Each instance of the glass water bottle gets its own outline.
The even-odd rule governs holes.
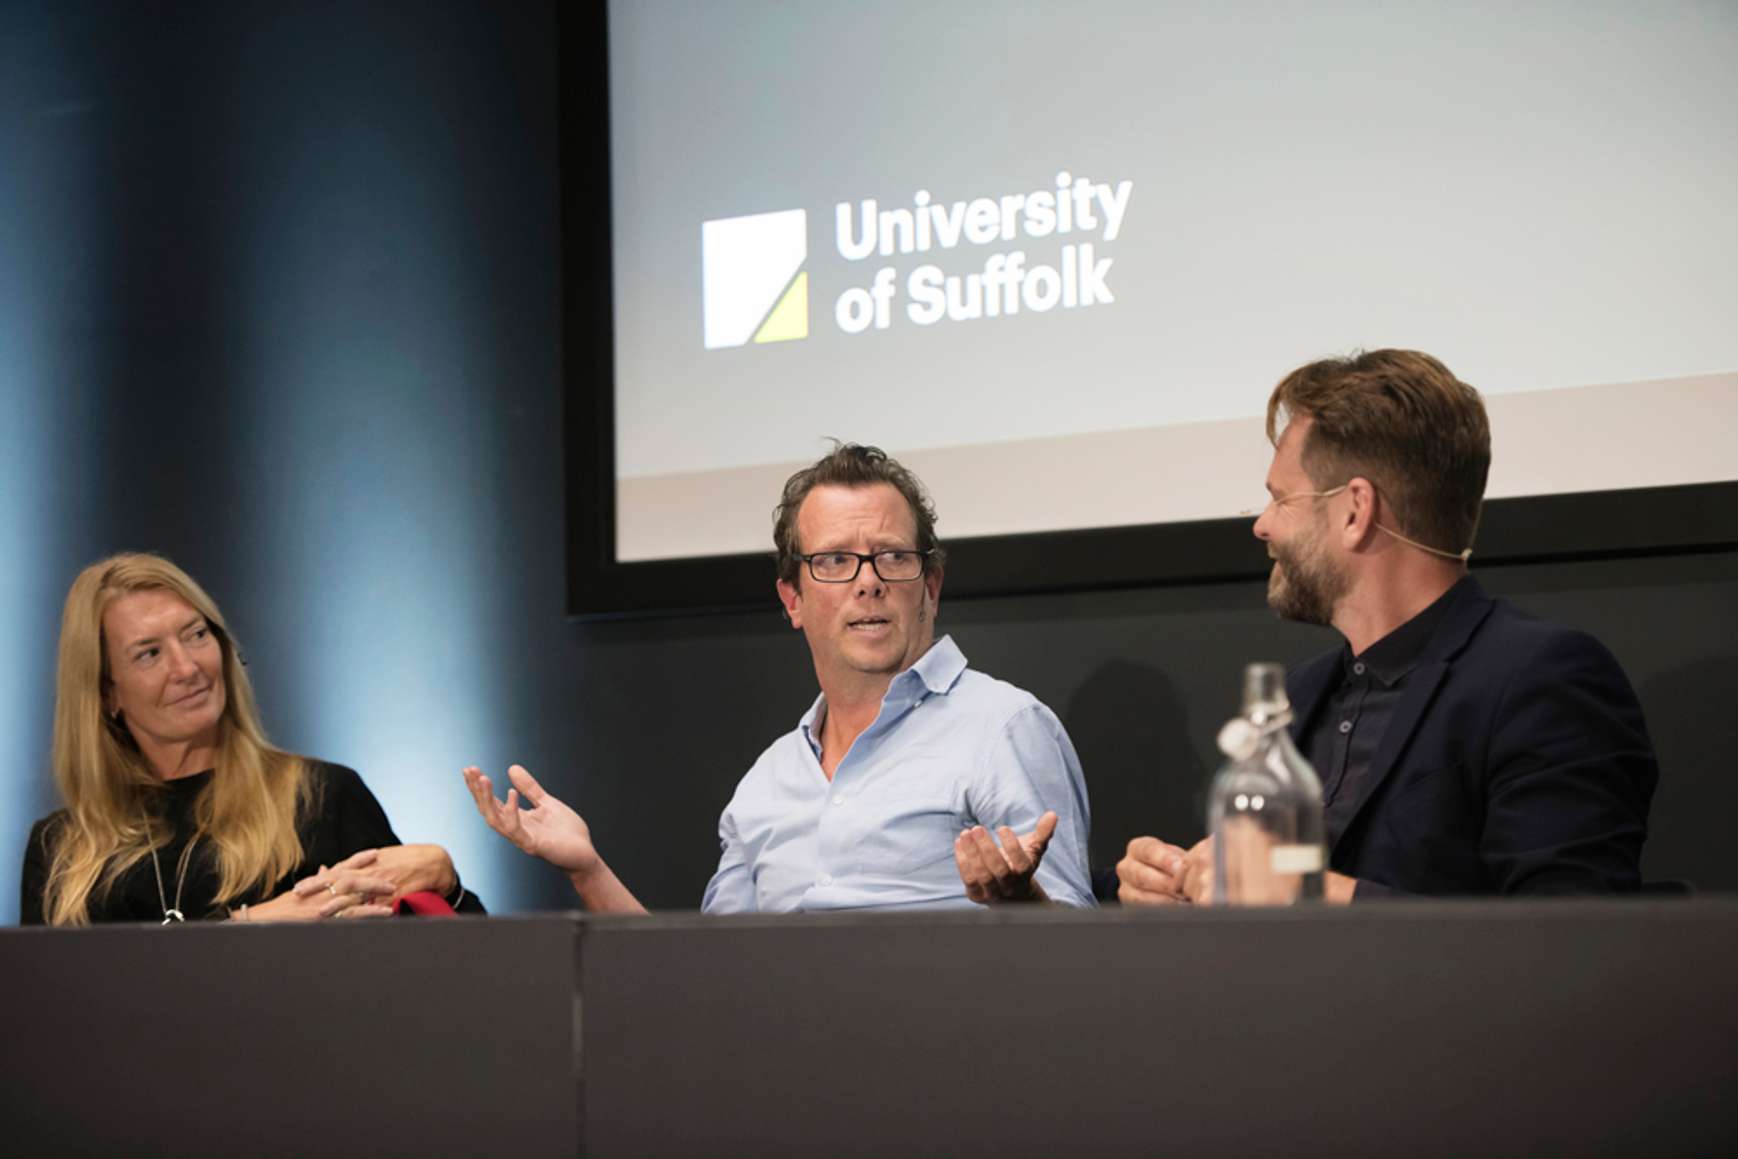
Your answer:
[[[1255,662],[1245,669],[1243,712],[1223,727],[1217,741],[1227,760],[1213,780],[1209,796],[1208,823],[1214,838],[1214,902],[1232,905],[1287,905],[1321,898],[1326,857],[1322,793],[1319,778],[1291,741],[1286,727],[1292,719],[1281,665]]]

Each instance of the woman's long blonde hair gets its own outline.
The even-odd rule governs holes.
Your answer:
[[[67,813],[48,835],[51,852],[43,909],[49,925],[87,925],[91,899],[105,897],[120,876],[172,836],[149,802],[162,787],[124,724],[104,713],[104,694],[110,678],[102,629],[103,613],[116,598],[143,591],[163,590],[178,596],[206,619],[221,647],[227,706],[219,720],[217,769],[195,807],[196,833],[215,852],[219,881],[216,902],[225,904],[251,890],[268,887],[292,871],[304,858],[296,823],[311,790],[304,759],[273,747],[264,736],[251,687],[236,646],[215,603],[194,580],[169,560],[152,554],[119,554],[85,568],[71,586],[64,607],[59,644],[52,768]]]

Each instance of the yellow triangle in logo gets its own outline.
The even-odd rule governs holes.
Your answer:
[[[807,271],[801,271],[797,276],[756,333],[753,339],[754,343],[766,343],[806,338],[808,331]]]

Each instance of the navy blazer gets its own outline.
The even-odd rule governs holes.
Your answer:
[[[1659,772],[1639,703],[1616,659],[1593,636],[1544,622],[1487,593],[1470,576],[1444,597],[1452,602],[1407,683],[1347,823],[1330,850],[1330,868],[1360,879],[1356,897],[1393,893],[1452,895],[1600,893],[1638,889],[1648,810]],[[1291,730],[1301,749],[1341,677],[1344,648],[1305,661],[1287,676],[1295,717]]]

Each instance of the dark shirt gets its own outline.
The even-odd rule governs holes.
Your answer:
[[[94,889],[88,904],[91,922],[162,922],[165,906],[179,908],[188,921],[225,918],[226,907],[217,903],[218,873],[209,839],[200,839],[188,854],[188,842],[196,830],[195,805],[214,775],[208,771],[164,783],[149,806],[169,824],[173,834],[166,845],[136,863],[101,897]],[[401,844],[380,805],[355,770],[323,762],[309,760],[307,774],[312,780],[310,802],[297,826],[304,854],[303,862],[280,881],[234,900],[231,905],[258,904],[281,894],[299,880],[365,849]],[[63,809],[35,823],[29,836],[21,882],[21,925],[43,924],[43,904],[55,829],[67,819]],[[457,907],[462,912],[484,912],[480,902],[468,891]]]
[[[1355,803],[1364,796],[1355,790],[1370,774],[1372,761],[1404,692],[1407,680],[1423,661],[1430,640],[1470,581],[1464,577],[1423,611],[1353,657],[1348,644],[1341,649],[1341,681],[1314,720],[1302,746],[1322,782],[1326,830],[1330,849],[1335,845],[1351,821]]]

